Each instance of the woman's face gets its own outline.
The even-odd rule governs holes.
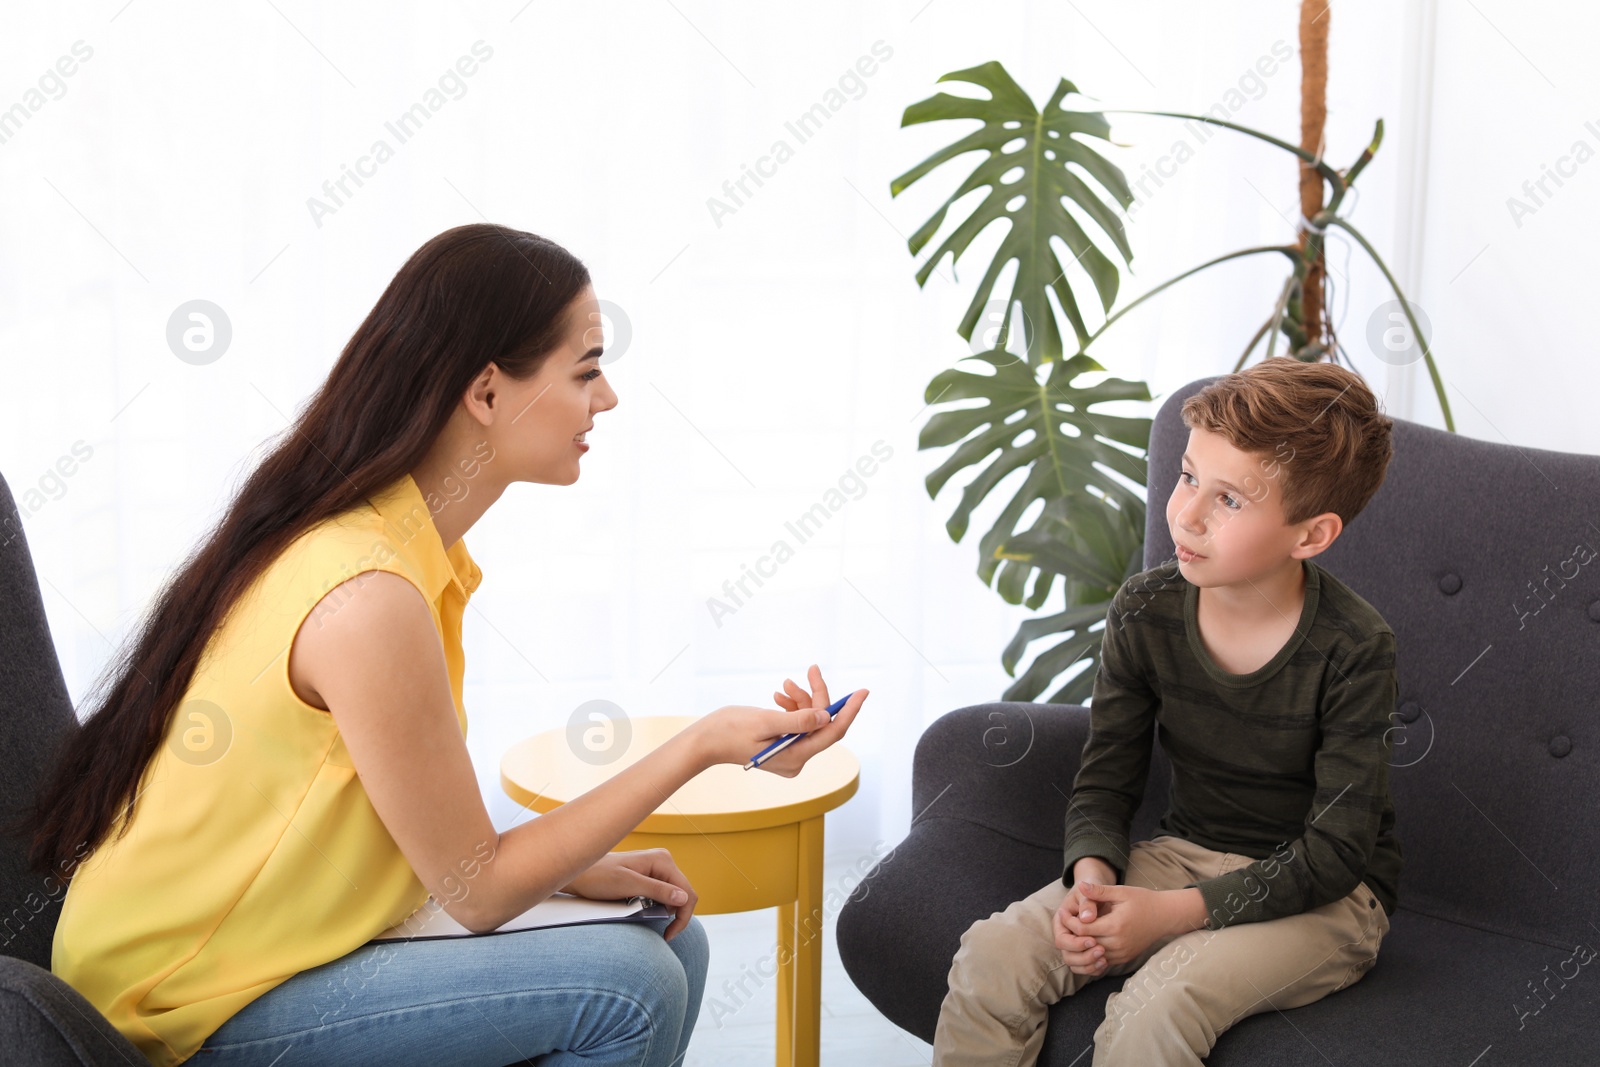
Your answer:
[[[503,392],[495,407],[503,400],[509,421],[496,427],[495,451],[507,451],[521,480],[558,485],[572,484],[579,476],[579,459],[589,449],[584,436],[593,428],[595,415],[616,406],[617,398],[599,366],[603,340],[601,316],[593,288],[585,288],[567,309],[563,338],[532,378],[520,381],[498,373],[494,387]]]

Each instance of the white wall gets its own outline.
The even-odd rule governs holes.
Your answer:
[[[112,649],[218,512],[264,442],[283,430],[405,256],[443,228],[485,218],[552,236],[590,264],[599,295],[627,309],[634,341],[608,371],[622,404],[599,421],[581,484],[565,489],[517,485],[466,539],[487,575],[467,618],[469,745],[498,820],[513,815],[496,784],[498,754],[519,736],[563,723],[581,701],[606,697],[635,715],[704,712],[724,703],[765,702],[776,682],[818,660],[836,688],[875,691],[849,742],[865,763],[861,793],[829,826],[841,847],[899,840],[909,820],[910,753],[921,728],[948,709],[994,698],[1007,684],[998,653],[1023,617],[975,579],[975,538],[953,545],[942,529],[959,487],[930,502],[921,482],[937,458],[916,452],[925,381],[968,351],[954,330],[997,232],[919,291],[904,242],[966,170],[956,166],[891,201],[888,181],[957,135],[936,125],[899,130],[901,110],[935,91],[939,74],[996,58],[1041,102],[1064,75],[1106,107],[1202,110],[1222,101],[1278,40],[1295,45],[1297,6],[1282,0],[1212,9],[1177,3],[819,3],[760,9],[685,0],[598,5],[208,5],[112,2],[19,10],[0,42],[0,108],[9,107],[81,39],[94,53],[0,150],[1,467],[19,499],[70,692],[81,700]],[[1338,3],[1335,7],[1327,156],[1347,166],[1382,115],[1388,135],[1352,214],[1429,314],[1458,429],[1474,437],[1594,453],[1586,290],[1598,164],[1584,166],[1518,226],[1504,202],[1581,139],[1600,149],[1600,78],[1583,53],[1598,15],[1577,4]],[[1215,253],[1293,237],[1295,170],[1285,155],[1224,131],[1139,206],[1128,297]],[[1094,352],[1118,376],[1148,380],[1155,395],[1230,367],[1275,297],[1282,270],[1261,259],[1217,270],[1127,318]],[[1336,321],[1354,362],[1398,416],[1440,426],[1439,408],[1419,367],[1391,368],[1368,350],[1365,325],[1388,293],[1372,266],[1335,239]],[[705,604],[880,439],[894,455],[814,541],[719,628]],[[315,224],[306,205],[480,39],[494,55],[343,207]],[[879,40],[894,51],[853,99],[720,226],[706,204],[753,162]],[[168,315],[194,297],[219,303],[234,325],[230,351],[208,367],[179,362],[164,343]],[[1298,140],[1298,65],[1292,61],[1246,91],[1234,119]],[[1116,160],[1135,178],[1184,134],[1174,122],[1120,117]],[[26,494],[78,441],[93,454],[53,497]]]

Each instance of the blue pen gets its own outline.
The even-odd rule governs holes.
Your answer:
[[[744,766],[745,770],[753,769],[799,738],[805,736],[804,732],[785,735],[754,756],[749,763]],[[831,720],[836,717],[853,693],[836,701],[827,708]]]

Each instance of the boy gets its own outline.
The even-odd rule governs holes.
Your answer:
[[[1063,878],[967,929],[953,961],[935,1036],[934,1065],[1032,1065],[1040,1052],[1048,1006],[1104,975],[1130,975],[1095,1032],[1095,1067],[1200,1064],[1221,1032],[1246,1015],[1307,1004],[1357,981],[1372,965],[1394,909],[1401,859],[1388,787],[1387,730],[1396,699],[1394,634],[1377,610],[1315,562],[1379,490],[1392,454],[1391,424],[1360,377],[1336,365],[1276,357],[1218,380],[1186,401],[1181,413],[1191,435],[1165,511],[1178,559],[1129,578],[1108,611],[1090,710],[1090,730],[1066,815]],[[1143,796],[1155,733],[1172,765],[1170,805],[1153,840],[1128,844],[1130,821]]]

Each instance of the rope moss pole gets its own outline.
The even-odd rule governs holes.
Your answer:
[[[1323,156],[1328,68],[1327,53],[1331,0],[1301,0],[1299,39],[1302,68],[1301,105],[1301,148],[1320,160]],[[1325,335],[1325,266],[1321,235],[1302,222],[1300,238],[1301,253],[1309,259],[1302,289],[1302,319],[1308,344],[1312,349],[1331,348]],[[1298,165],[1301,216],[1303,220],[1314,220],[1323,208],[1323,178],[1316,167],[1302,160]]]

